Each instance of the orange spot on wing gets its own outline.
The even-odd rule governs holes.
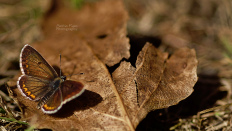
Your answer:
[[[31,92],[29,91],[25,93],[27,93],[27,95],[31,95]]]
[[[46,110],[50,110],[54,109],[54,107],[50,107],[46,105],[48,104],[45,104],[44,107]]]
[[[31,96],[30,94],[31,98],[35,99],[35,95],[31,94]]]

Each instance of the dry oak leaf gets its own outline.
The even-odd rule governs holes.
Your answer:
[[[120,66],[113,72],[112,77],[125,109],[134,128],[138,125],[141,120],[151,111],[156,109],[165,108],[176,104],[190,95],[193,91],[193,87],[197,80],[197,61],[195,51],[194,49],[183,48],[178,50],[168,59],[168,54],[162,52],[157,49],[151,44],[147,43],[139,54],[137,58],[136,65],[135,69],[130,63],[126,62],[122,62]]]
[[[61,3],[56,3],[59,5],[56,10],[52,12],[44,18],[44,22],[42,24],[44,34],[48,37],[56,37],[58,40],[66,35],[74,35],[74,37],[78,37],[85,40],[91,48],[95,55],[108,66],[112,66],[120,62],[122,58],[128,59],[130,56],[129,50],[130,48],[129,39],[126,37],[127,33],[127,27],[126,29],[127,23],[128,15],[121,0],[103,0],[105,1],[100,1],[93,4],[87,4],[79,10],[74,10],[66,7]],[[65,29],[73,29],[72,31]]]
[[[196,71],[197,62],[194,50],[187,49],[187,48],[178,50],[167,60],[167,53],[162,53],[150,44],[146,44],[137,59],[136,68],[132,67],[130,63],[122,62],[119,68],[112,74],[114,83],[105,65],[96,57],[95,57],[91,49],[86,42],[79,39],[74,40],[66,39],[62,41],[52,38],[33,45],[34,48],[38,50],[51,65],[59,65],[59,53],[62,53],[62,64],[61,68],[65,75],[76,74],[83,71],[86,74],[79,76],[72,76],[70,79],[84,82],[86,91],[79,97],[63,105],[59,112],[53,115],[44,114],[42,111],[36,108],[37,103],[27,99],[23,96],[17,88],[13,90],[16,95],[19,102],[24,110],[24,120],[28,121],[29,123],[37,128],[41,129],[45,128],[55,130],[111,130],[130,131],[134,130],[140,121],[146,116],[149,111],[160,108],[168,107],[177,103],[191,94],[193,90],[192,88],[197,80]],[[65,42],[68,44],[61,44]]]

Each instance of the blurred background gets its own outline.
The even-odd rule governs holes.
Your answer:
[[[227,130],[231,129],[231,119],[230,114],[232,110],[230,105],[231,101],[232,53],[232,0],[180,0],[176,1],[172,0],[123,0],[125,8],[128,12],[129,16],[127,27],[128,35],[130,39],[131,49],[131,56],[130,60],[132,63],[136,61],[136,57],[143,46],[147,41],[152,43],[161,50],[171,53],[177,49],[183,47],[195,48],[198,60],[198,75],[199,79],[194,89],[194,93],[188,98],[177,105],[164,109],[152,111],[140,124],[136,130],[167,130],[171,129],[180,130],[197,130],[201,129],[210,130],[215,130],[222,129]],[[19,73],[19,68],[18,63],[20,50],[24,44],[36,42],[43,39],[43,35],[40,24],[43,17],[50,9],[55,2],[51,0],[30,1],[32,0],[0,0],[0,83],[1,91],[4,86],[4,82],[6,82],[14,76]],[[99,0],[66,0],[65,3],[69,8],[80,10],[85,4],[97,2]],[[211,109],[205,112],[204,118],[199,119],[200,116],[195,116],[202,110]]]

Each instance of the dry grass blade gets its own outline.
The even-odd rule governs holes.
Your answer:
[[[228,104],[211,108],[198,112],[199,113],[191,118],[183,120],[180,119],[178,124],[177,124],[170,128],[170,130],[180,130],[184,129],[184,127],[188,126],[187,130],[197,129],[198,130],[205,130],[209,131],[220,130],[226,130],[231,129],[231,111],[230,109],[232,104],[230,103]]]

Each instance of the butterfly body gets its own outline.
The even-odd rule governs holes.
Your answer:
[[[65,80],[58,77],[56,78],[52,81],[50,82],[50,86],[52,89],[57,88],[60,86],[63,81],[65,81]]]
[[[35,49],[28,45],[25,45],[21,52],[20,57],[20,66],[22,74],[19,78],[17,82],[18,89],[22,92],[21,93],[29,99],[35,101],[39,101],[37,108],[41,108],[43,112],[49,114],[56,113],[62,106],[62,105],[71,100],[81,95],[84,91],[84,85],[80,82],[70,80],[66,80],[66,76],[61,76],[59,77],[57,73]]]

